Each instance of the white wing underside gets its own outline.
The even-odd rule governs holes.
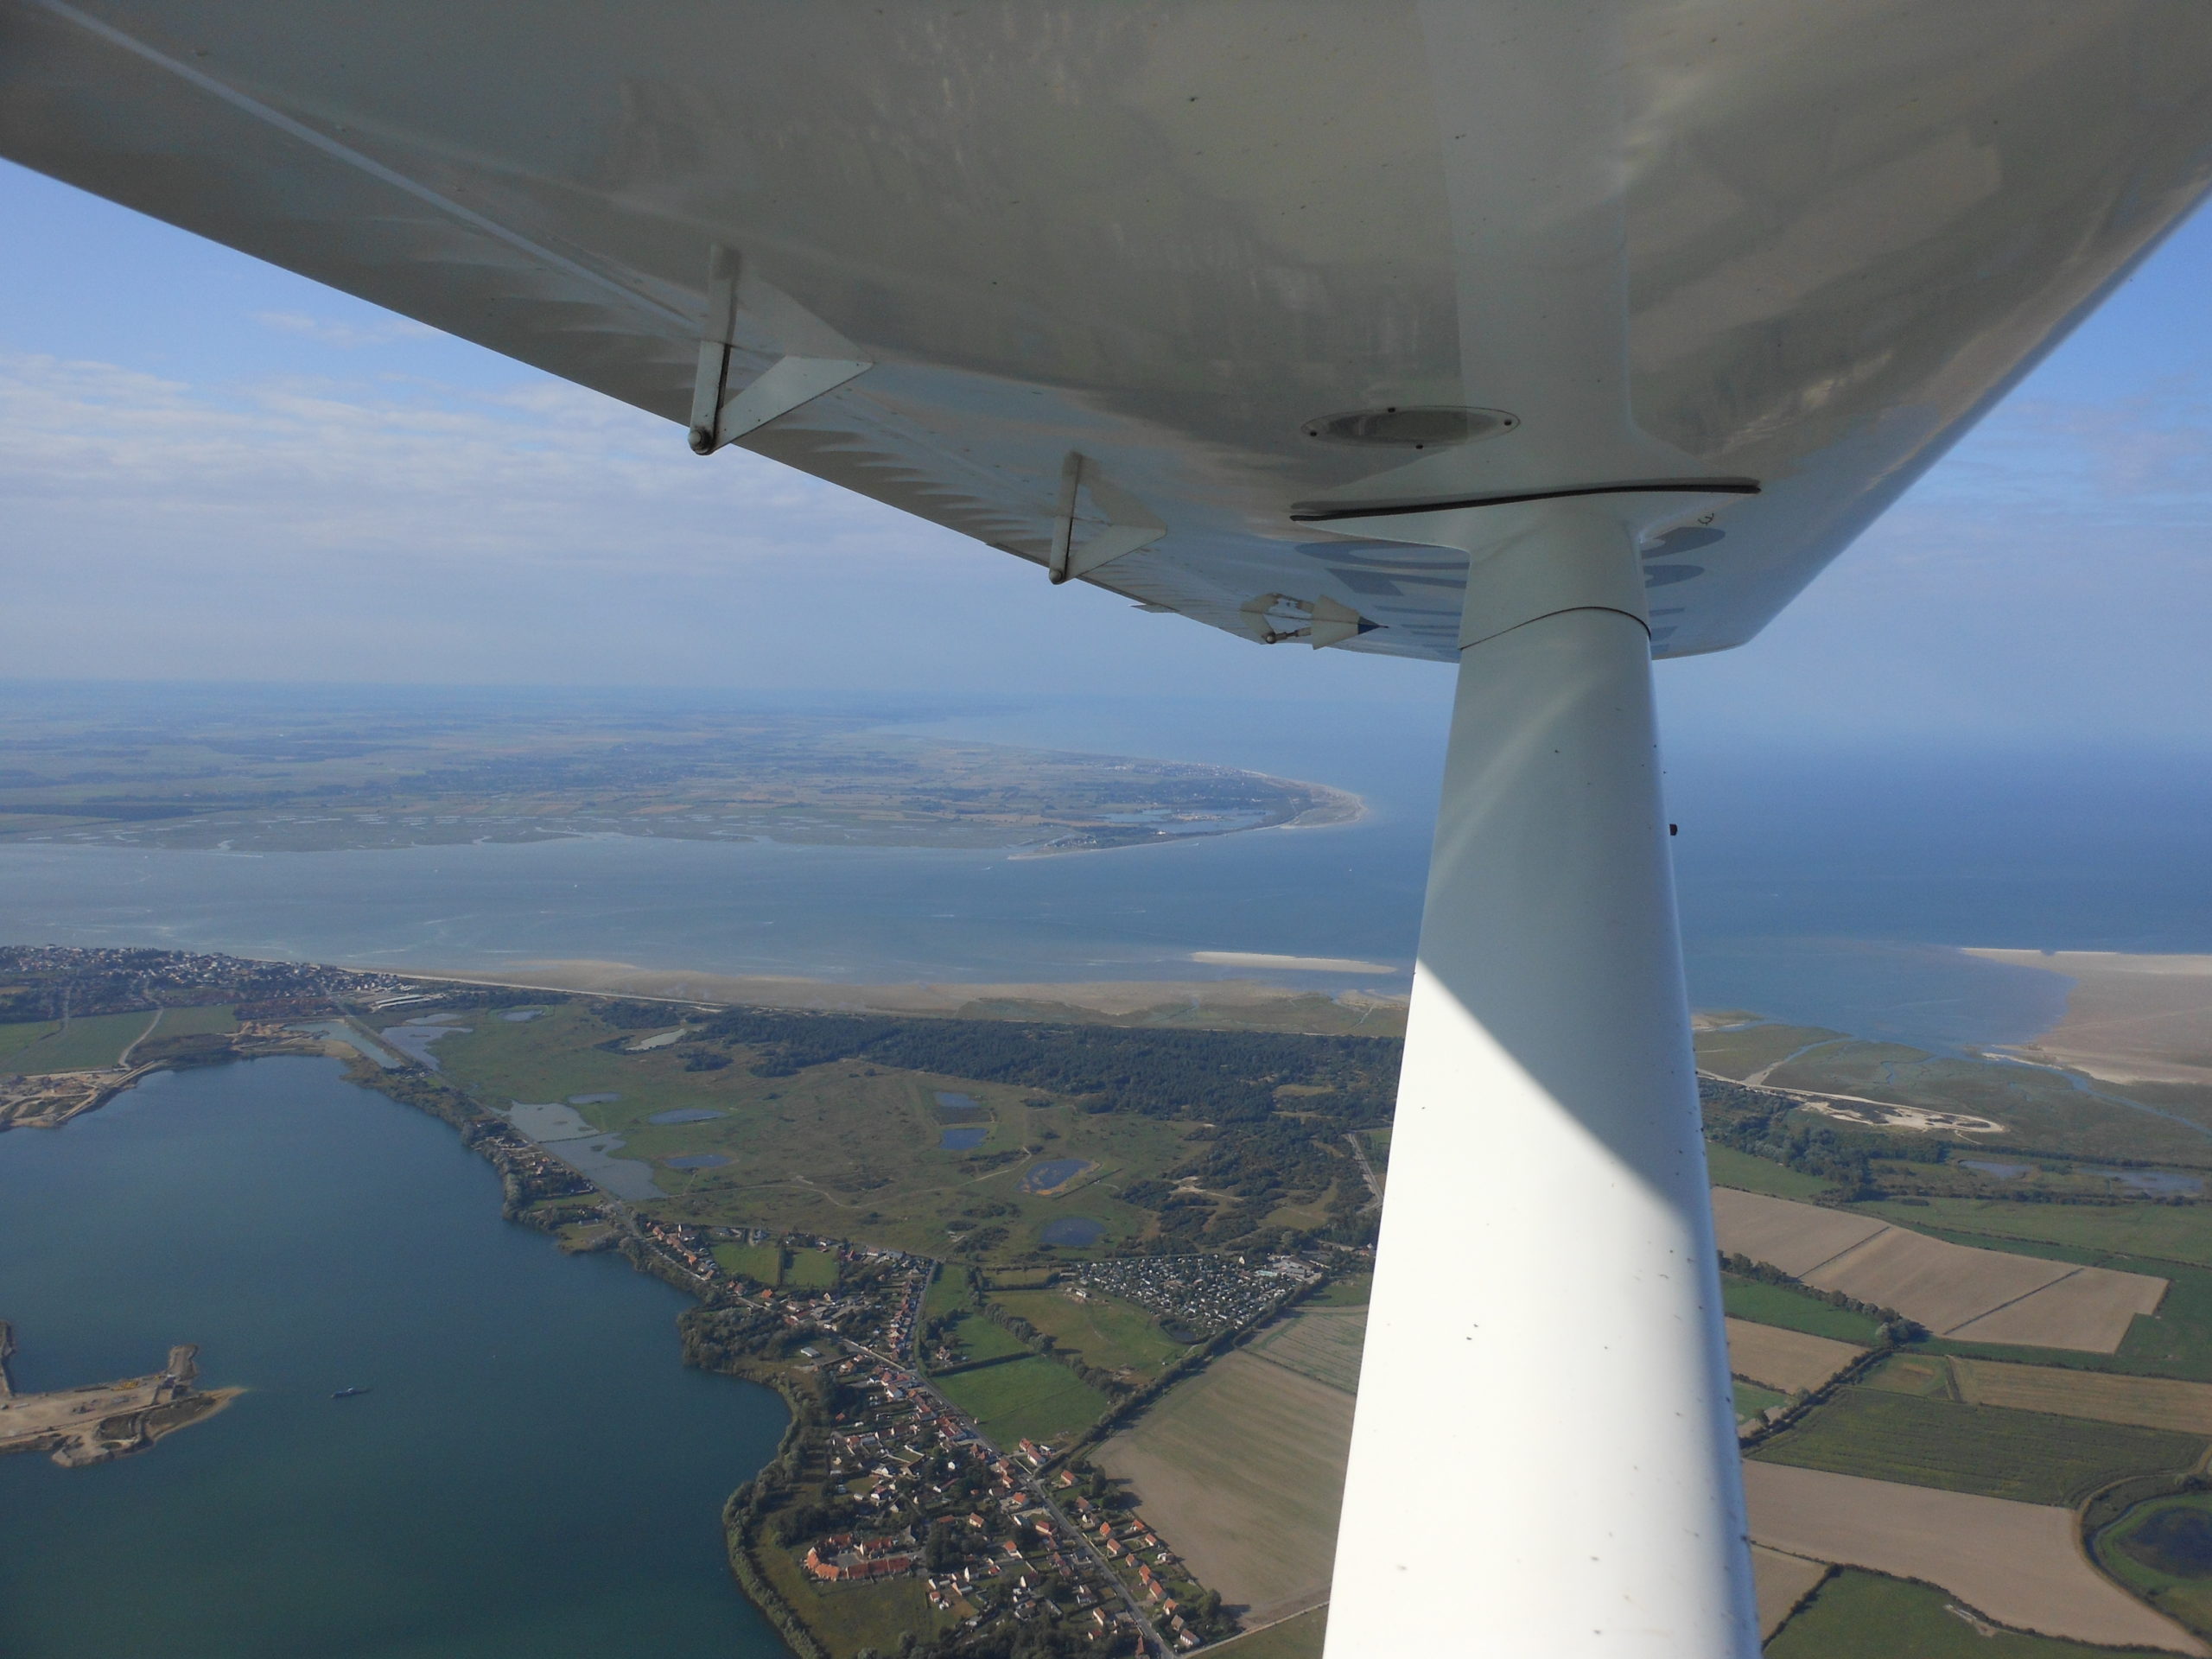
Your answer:
[[[306,0],[0,0],[0,154],[668,418],[715,435],[1065,574],[1244,636],[1449,660],[1459,626],[1464,553],[1328,528],[1347,509],[1664,483],[1680,489],[1648,545],[1647,594],[1659,655],[1714,651],[1753,635],[2186,212],[2212,180],[2212,9],[2189,0],[1658,0],[1639,4],[1184,0],[1159,3],[464,7]],[[1506,410],[1516,423],[1494,437],[1415,449],[1317,440],[1303,429],[1332,413],[1437,406]]]

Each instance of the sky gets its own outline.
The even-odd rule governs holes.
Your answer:
[[[1033,566],[735,449],[700,461],[676,428],[325,288],[0,162],[0,675],[16,679],[219,680],[757,688],[1018,699],[1038,693],[1440,704],[1451,686],[1443,666],[1249,645],[1077,584],[1052,590]],[[2212,219],[2200,214],[1758,640],[1733,652],[1660,666],[1669,741],[1693,747],[2212,748]]]

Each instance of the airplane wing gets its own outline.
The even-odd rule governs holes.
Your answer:
[[[706,451],[732,442],[1077,579],[1252,639],[1451,660],[1466,554],[1389,536],[1393,511],[1633,487],[1681,496],[1648,543],[1645,581],[1659,655],[1719,650],[1753,635],[2157,242],[2212,181],[2212,10],[2188,0],[1664,1],[1620,8],[1603,40],[1508,5],[1258,0],[1144,3],[460,6],[428,0],[0,0],[0,155],[666,417]],[[1567,60],[1593,68],[1561,92]]]

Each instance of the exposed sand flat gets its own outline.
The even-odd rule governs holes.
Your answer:
[[[2014,1303],[2076,1271],[2075,1265],[1955,1245],[1892,1226],[1802,1277],[1815,1287],[1838,1290],[1875,1306],[1893,1307],[1940,1335],[1951,1334],[1968,1321]]]
[[[1874,1306],[1891,1308],[1937,1333],[1976,1341],[2113,1353],[2137,1313],[2154,1313],[2169,1284],[2163,1279],[1951,1244],[1872,1217],[1721,1187],[1713,1192],[1719,1247],[1783,1268],[1816,1288],[1834,1290]]]
[[[1785,1393],[1815,1389],[1867,1351],[1847,1343],[1729,1318],[1726,1322],[1731,1370],[1737,1375]]]
[[[2212,1649],[2118,1588],[2091,1567],[2078,1548],[2072,1511],[1752,1461],[1744,1467],[1752,1538],[1758,1543],[1800,1557],[1862,1567],[1936,1584],[1989,1618],[2016,1628],[2111,1646],[2137,1645],[2201,1656]]]
[[[1728,1188],[1715,1188],[1713,1193],[1716,1229],[1721,1250],[1742,1254],[1801,1277],[1854,1246],[1891,1228],[1879,1218],[1808,1205]]]
[[[1190,953],[1190,959],[1200,964],[1304,971],[1395,976],[1407,971],[1401,968],[1351,958],[1319,957],[1243,951],[1200,950]]]
[[[2031,1043],[2011,1051],[2027,1058],[2073,1068],[2107,1081],[2212,1085],[2212,956],[2139,954],[1968,948],[1965,953],[1989,960],[2064,975],[2075,980],[2063,1020]]]
[[[2169,1285],[2164,1279],[2084,1266],[2017,1302],[1974,1319],[1947,1333],[1961,1340],[2063,1348],[2107,1353],[2116,1352],[2136,1314],[2154,1314]]]
[[[2212,1435],[2212,1385],[2171,1379],[2078,1371],[1954,1357],[1950,1363],[1962,1396],[1969,1403],[2045,1412],[2115,1423]]]
[[[1772,1637],[1808,1593],[1830,1573],[1831,1565],[1781,1553],[1756,1544],[1751,1548],[1758,1620],[1763,1640]]]
[[[1131,981],[982,984],[952,982],[855,985],[791,976],[726,975],[647,968],[597,958],[522,961],[496,973],[454,970],[418,976],[426,979],[722,1005],[901,1014],[952,1014],[977,1002],[1023,1002],[1109,1015],[1130,1015],[1174,1004],[1232,1012],[1314,998],[1316,992],[1248,981]],[[1335,999],[1348,1007],[1401,1011],[1408,1000],[1402,994],[1352,991]],[[1403,971],[1378,964],[1330,963],[1330,969],[1397,976]],[[1288,959],[1310,966],[1319,959]]]

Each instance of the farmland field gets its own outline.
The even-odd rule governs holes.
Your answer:
[[[1131,1302],[1094,1290],[1087,1300],[1078,1301],[1060,1289],[995,1292],[991,1299],[1008,1313],[1022,1318],[1063,1348],[1073,1351],[1089,1366],[1112,1373],[1127,1373],[1133,1382],[1147,1382],[1190,1351],[1187,1345],[1168,1339],[1151,1314]]]
[[[2097,1573],[2077,1548],[2075,1515],[2068,1509],[2019,1503],[1750,1460],[1743,1467],[1753,1541],[1799,1556],[1929,1582],[1998,1623],[2082,1642],[2199,1651],[2183,1633]],[[1794,1619],[1770,1652],[1804,1659],[1919,1659],[1928,1649],[1894,1642],[1896,1631],[1875,1646],[1786,1646]],[[1800,1642],[1832,1629],[1824,1618],[1808,1626]],[[1969,1626],[1959,1624],[1969,1641],[1986,1643]],[[1959,1649],[1963,1654],[1988,1655],[1986,1645]],[[1822,1643],[1847,1640],[1847,1635],[1821,1635]]]
[[[1260,1334],[1248,1344],[1247,1351],[1350,1394],[1357,1390],[1366,1325],[1365,1310],[1313,1310],[1308,1306]]]
[[[1039,1355],[938,1378],[936,1385],[947,1399],[974,1419],[987,1436],[1001,1446],[1010,1446],[1024,1438],[1064,1445],[1095,1422],[1105,1408],[1106,1398],[1057,1362]]]
[[[1787,1396],[1774,1390],[1736,1378],[1732,1380],[1734,1415],[1739,1422],[1756,1417],[1770,1408],[1786,1403]]]
[[[1764,1649],[1766,1659],[2113,1659],[2110,1648],[2002,1630],[1986,1635],[1950,1611],[1951,1596],[1931,1586],[1847,1567],[1825,1583]]]
[[[1783,1285],[1776,1285],[1723,1274],[1724,1311],[1732,1318],[1869,1347],[1878,1338],[1880,1325],[1868,1316],[1833,1306],[1819,1298]]]
[[[114,1066],[123,1051],[146,1032],[156,1016],[150,1010],[72,1020],[64,1027],[48,1027],[47,1037],[15,1050],[6,1057],[10,1069],[31,1075]]]
[[[1866,1304],[1894,1309],[1940,1336],[2016,1346],[2044,1346],[2109,1353],[2118,1351],[2136,1317],[2157,1308],[2168,1287],[2165,1279],[2065,1262],[2047,1256],[1964,1245],[1891,1224],[1878,1216],[1857,1215],[1721,1188],[1714,1192],[1716,1224],[1721,1249],[1779,1267],[1816,1288],[1836,1290]]]
[[[1173,1390],[1095,1452],[1093,1461],[1109,1475],[1131,1481],[1144,1516],[1206,1586],[1263,1619],[1327,1594],[1352,1411],[1351,1395],[1247,1352],[1232,1352]]]
[[[1328,1612],[1326,1605],[1293,1616],[1210,1649],[1238,1659],[1321,1659]]]
[[[1707,1142],[1705,1148],[1709,1176],[1714,1185],[1789,1198],[1810,1198],[1829,1190],[1834,1183],[1718,1143]]]
[[[2097,1487],[2130,1474],[2187,1469],[2207,1450],[2205,1437],[2136,1427],[2096,1423],[2043,1413],[1974,1406],[1893,1392],[1847,1386],[1828,1402],[1751,1454],[1755,1459],[2036,1504],[2069,1505],[2083,1501]]]
[[[2009,1238],[2041,1241],[2212,1267],[2212,1206],[2139,1203],[2112,1205],[2025,1204],[1994,1200],[1936,1198],[1909,1208],[1883,1203],[1856,1206],[1862,1211],[1909,1225],[1934,1226],[1959,1233],[1981,1235],[1993,1241]]]
[[[1973,1404],[2046,1413],[2212,1436],[2212,1385],[2161,1378],[2110,1375],[1961,1357],[1949,1360],[1961,1397]]]
[[[1810,1561],[1753,1544],[1751,1551],[1758,1612],[1762,1638],[1770,1637],[1815,1588],[1834,1571],[1827,1564]]]
[[[1812,1390],[1865,1354],[1863,1346],[1731,1318],[1726,1324],[1726,1339],[1732,1373],[1786,1393]]]

